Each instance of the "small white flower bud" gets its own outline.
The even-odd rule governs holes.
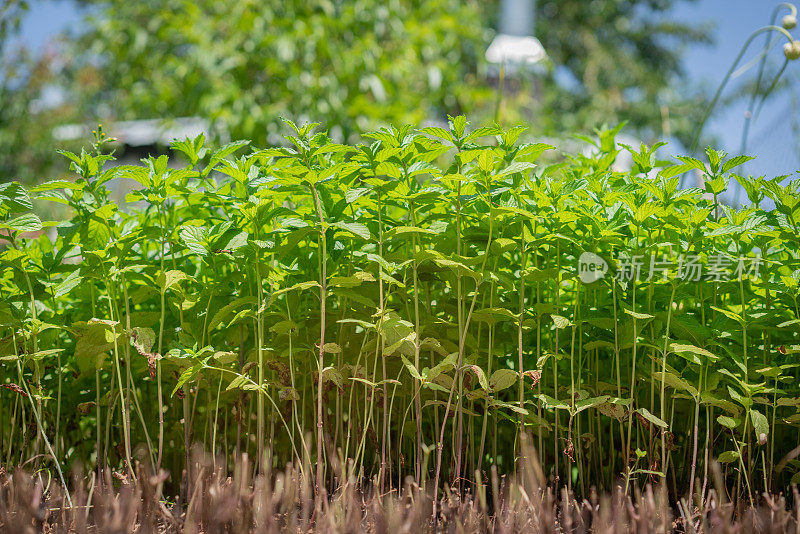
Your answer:
[[[789,60],[797,60],[800,56],[800,41],[795,40],[791,43],[784,44],[784,53],[785,57]]]
[[[785,15],[782,19],[782,27],[787,30],[791,30],[797,26],[797,19],[795,15]]]

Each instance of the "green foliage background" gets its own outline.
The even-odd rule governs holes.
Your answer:
[[[262,144],[279,140],[279,116],[324,122],[335,139],[354,143],[362,132],[389,123],[419,123],[428,119],[442,120],[449,114],[469,113],[475,124],[490,124],[495,120],[496,76],[482,57],[494,33],[499,2],[483,0],[394,0],[242,2],[171,0],[164,2],[111,1],[86,3],[86,21],[55,47],[52,57],[28,58],[7,50],[0,87],[4,103],[0,112],[0,180],[36,181],[53,172],[51,128],[58,123],[106,124],[115,120],[198,116],[213,120],[233,138],[247,138]],[[688,90],[680,65],[680,46],[707,38],[701,30],[671,21],[666,17],[674,1],[545,0],[538,2],[536,34],[552,59],[543,73],[517,76],[505,91],[501,120],[506,124],[529,123],[532,134],[560,136],[591,132],[594,127],[629,120],[631,132],[652,140],[664,134],[664,110],[669,111],[671,135],[686,144],[704,99]],[[32,110],[31,105],[51,84],[65,89],[66,99],[54,109]]]

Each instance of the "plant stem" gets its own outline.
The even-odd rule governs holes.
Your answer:
[[[316,490],[319,496],[323,490],[324,483],[323,454],[323,380],[326,313],[327,287],[327,254],[326,227],[319,196],[315,186],[311,185],[311,190],[320,228],[320,259],[321,263],[320,280],[320,337],[318,357],[317,408],[317,455],[316,478]]]

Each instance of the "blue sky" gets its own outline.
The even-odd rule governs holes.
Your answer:
[[[773,10],[780,2],[769,0],[699,0],[695,3],[683,3],[677,6],[674,13],[680,20],[700,22],[712,21],[715,26],[712,34],[714,42],[711,46],[688,47],[684,56],[686,69],[692,79],[712,92],[724,77],[745,41],[753,31],[768,24]],[[794,95],[788,90],[771,97],[758,118],[751,126],[747,153],[758,158],[746,167],[749,174],[775,176],[796,173],[800,168],[800,141],[793,131],[800,124],[800,92],[796,88],[800,87],[800,62],[791,62],[783,75],[793,89]],[[722,148],[731,154],[739,154],[747,101],[743,101],[717,112],[708,125],[706,130],[716,136]],[[769,53],[773,63],[771,72],[775,72],[783,59],[782,50],[783,36],[780,44]],[[742,63],[753,57],[765,42],[760,35],[752,44]],[[754,78],[757,71],[754,67],[732,83]],[[796,38],[800,38],[800,26],[791,32]]]
[[[769,0],[699,0],[679,3],[672,14],[680,20],[696,23],[713,22],[712,36],[714,43],[710,46],[690,46],[685,51],[685,65],[693,85],[703,87],[712,92],[723,77],[751,32],[768,23],[772,10],[780,2]],[[748,173],[772,176],[794,173],[800,169],[800,142],[792,130],[800,127],[800,115],[796,112],[800,104],[800,91],[795,91],[796,101],[793,105],[791,92],[786,91],[770,100],[751,129],[748,153],[758,158],[746,168]],[[70,0],[44,1],[33,0],[30,11],[23,23],[21,39],[28,46],[41,49],[56,34],[70,28],[78,28],[82,14]],[[706,128],[719,140],[719,147],[732,154],[739,153],[746,103],[742,101],[717,113]],[[792,87],[800,87],[800,61],[790,63],[785,75]],[[779,64],[783,57],[781,48],[777,47],[769,54],[775,64]],[[759,38],[752,47],[753,52],[745,56],[745,62],[762,45],[763,40]],[[755,74],[754,69],[743,75],[742,80]],[[800,27],[792,32],[800,38]]]

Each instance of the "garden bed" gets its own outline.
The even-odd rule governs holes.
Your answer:
[[[681,156],[675,164],[657,160],[655,147],[626,147],[614,142],[619,129],[601,131],[587,155],[562,154],[547,144],[524,141],[523,128],[470,130],[462,116],[445,128],[391,128],[365,135],[367,143],[354,147],[334,143],[312,126],[287,125],[287,146],[256,148],[244,140],[211,150],[202,136],[172,143],[181,164],[169,167],[166,155],[115,168],[101,130],[89,152],[64,153],[74,176],[26,190],[14,183],[1,185],[0,320],[0,457],[8,473],[18,465],[47,473],[48,489],[66,485],[67,467],[118,475],[118,483],[136,481],[135,460],[149,472],[170,471],[162,493],[189,504],[195,495],[184,472],[194,443],[216,456],[222,481],[243,453],[253,460],[239,482],[295,464],[303,484],[262,498],[302,508],[312,497],[296,488],[314,488],[323,509],[358,501],[351,524],[396,520],[372,518],[372,495],[415,484],[443,501],[414,497],[396,521],[454,517],[480,528],[495,520],[479,491],[492,492],[493,477],[518,473],[528,434],[539,487],[554,487],[574,498],[560,500],[538,492],[532,510],[519,511],[519,485],[506,485],[510,521],[524,524],[545,513],[544,524],[583,517],[596,492],[634,496],[639,513],[625,506],[590,512],[665,522],[696,516],[677,507],[682,501],[748,522],[746,510],[778,509],[769,521],[788,520],[783,502],[765,495],[791,495],[800,477],[800,362],[800,258],[800,181],[738,177],[733,171],[749,158],[708,150],[706,161]],[[158,505],[141,480],[128,498],[130,509],[184,521],[186,509]],[[45,223],[32,212],[32,200],[67,205],[70,219]],[[723,202],[729,180],[739,181],[748,195],[747,205],[735,209]],[[108,183],[122,177],[136,184],[121,203],[111,199]],[[30,497],[36,490],[20,474],[8,488]],[[613,166],[621,150],[633,157],[630,170]],[[682,176],[699,179],[700,187],[680,188]],[[198,495],[217,495],[205,479]],[[49,509],[64,513],[51,490]],[[455,493],[443,493],[447,481],[458,480]],[[223,509],[209,501],[197,513]],[[104,499],[129,487],[101,490]],[[561,520],[555,510],[576,502]],[[660,488],[651,502],[648,483]]]

